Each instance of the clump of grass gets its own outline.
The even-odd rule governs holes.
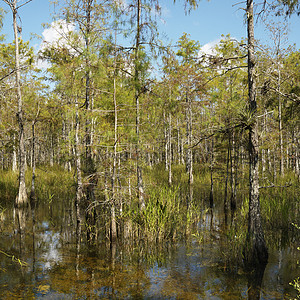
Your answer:
[[[5,203],[9,203],[13,204],[18,190],[18,172],[0,170],[0,179],[1,177],[0,184],[0,199]]]
[[[176,218],[180,218],[180,203],[178,195],[178,189],[171,189],[167,187],[161,188],[151,188],[148,192],[148,198],[145,210],[141,212],[141,215],[140,215],[145,233],[150,237],[152,237],[158,240],[164,239],[173,238],[176,229],[176,225],[179,220]]]
[[[57,198],[66,199],[74,198],[75,194],[75,188],[73,174],[70,172],[65,171],[62,167],[56,166],[51,168],[49,167],[37,168],[36,183],[36,194],[39,199],[47,201],[52,201],[53,198]]]
[[[185,234],[187,223],[189,224],[190,216],[185,203],[181,201],[178,187],[171,188],[167,186],[151,186],[147,191],[146,207],[143,211],[139,211],[136,205],[129,207],[126,214],[123,214],[123,217],[133,220],[133,223],[139,226],[140,231],[145,239],[149,241],[158,241],[174,239]]]
[[[289,228],[291,220],[297,219],[299,211],[299,203],[300,187],[298,178],[293,174],[289,173],[283,177],[278,177],[275,183],[270,185],[268,182],[264,185],[271,187],[264,188],[260,190],[260,194],[262,213],[264,219],[268,228]]]

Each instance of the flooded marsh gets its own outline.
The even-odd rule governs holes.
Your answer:
[[[224,226],[224,214],[216,209],[214,211],[207,209],[202,212],[200,220],[189,229],[190,233],[183,238],[163,241],[150,241],[143,238],[123,238],[112,244],[105,237],[91,245],[76,235],[76,222],[75,211],[63,200],[56,199],[51,202],[40,203],[34,211],[29,209],[22,214],[16,209],[9,207],[2,209],[0,235],[1,262],[0,269],[0,299],[7,299],[259,299],[292,299],[296,297],[296,292],[290,284],[299,274],[299,266],[297,262],[300,258],[300,251],[296,250],[298,232],[290,231],[288,241],[284,232],[266,232],[266,236],[273,237],[268,240],[270,254],[269,261],[263,273],[262,281],[256,286],[257,275],[249,274],[239,264],[228,266],[228,230]],[[24,221],[25,227],[19,226]]]

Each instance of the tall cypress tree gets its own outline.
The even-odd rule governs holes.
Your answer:
[[[253,0],[247,0],[247,5],[246,9],[247,19],[248,51],[248,100],[250,120],[248,125],[249,135],[248,139],[249,155],[249,202],[248,225],[248,229],[245,250],[244,248],[245,259],[248,264],[253,266],[266,264],[268,259],[268,251],[264,237],[261,218],[259,194],[259,179],[258,156],[258,134],[257,111],[256,91],[255,72],[254,30],[254,25]]]

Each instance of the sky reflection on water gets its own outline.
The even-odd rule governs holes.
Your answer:
[[[13,216],[8,213],[5,218],[0,235],[0,249],[6,253],[12,254],[29,264],[22,268],[8,256],[2,255],[0,275],[0,299],[14,299],[18,298],[29,299],[248,299],[248,276],[243,271],[231,272],[225,269],[220,259],[220,253],[222,246],[219,240],[221,235],[218,216],[214,216],[214,220],[207,214],[204,218],[205,222],[198,228],[203,231],[204,237],[201,241],[195,237],[192,241],[176,243],[167,242],[164,246],[136,244],[131,246],[123,246],[119,245],[113,250],[104,243],[100,244],[92,249],[83,244],[78,254],[75,234],[70,234],[70,224],[63,224],[69,218],[60,218],[62,224],[45,220],[45,216],[41,217],[37,216],[34,235],[31,229],[25,233],[24,241],[20,241],[19,234],[14,233],[16,223],[11,222]],[[271,249],[269,264],[266,266],[261,289],[261,299],[287,299],[294,289],[288,284],[298,274],[299,269],[295,262],[299,257],[299,253],[293,248],[288,247],[280,249]],[[27,229],[33,226],[28,224]]]

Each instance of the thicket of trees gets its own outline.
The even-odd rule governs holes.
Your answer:
[[[254,236],[252,246],[257,250],[249,259],[265,260],[267,255],[259,213],[259,178],[268,178],[270,186],[274,186],[277,177],[291,172],[300,175],[299,164],[300,51],[292,47],[285,48],[282,42],[285,32],[274,24],[271,28],[273,47],[256,47],[253,32],[253,1],[247,0],[248,36],[246,41],[236,41],[228,35],[223,37],[211,56],[201,52],[199,42],[192,40],[187,33],[183,34],[175,45],[166,46],[160,41],[153,10],[159,13],[159,2],[134,0],[129,3],[89,0],[71,0],[60,2],[60,13],[55,17],[57,28],[66,29],[67,23],[72,30],[61,30],[62,36],[54,43],[46,45],[36,55],[29,44],[18,37],[17,1],[3,0],[10,7],[14,17],[15,41],[1,43],[0,64],[1,103],[0,118],[0,165],[3,170],[19,168],[20,191],[15,204],[20,205],[28,202],[25,185],[25,166],[33,169],[31,198],[35,200],[35,166],[61,165],[68,172],[75,172],[77,220],[79,227],[86,226],[87,240],[95,239],[93,228],[99,215],[98,207],[107,206],[111,218],[110,237],[112,241],[117,240],[118,230],[117,218],[130,202],[135,203],[141,212],[147,204],[147,183],[144,179],[144,170],[158,166],[168,171],[168,186],[174,185],[173,167],[183,165],[186,173],[186,184],[193,187],[195,173],[210,173],[210,206],[214,203],[214,183],[218,178],[225,182],[224,211],[238,207],[237,192],[239,181],[249,173],[250,194],[249,232],[248,241]],[[46,74],[42,73],[35,63],[38,59],[46,60],[50,64]],[[289,13],[299,8],[295,2]],[[288,3],[284,2],[281,8],[286,9]]]

